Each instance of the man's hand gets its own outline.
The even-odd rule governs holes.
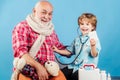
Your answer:
[[[28,53],[24,54],[22,57],[26,60],[27,64],[29,64],[35,68],[37,72],[39,79],[40,80],[47,80],[48,78],[48,74],[46,70],[43,65],[42,66],[39,62],[35,61],[35,59],[31,57]]]
[[[40,64],[38,64],[36,68],[39,79],[40,80],[47,80],[48,78],[48,74],[45,68],[45,67]]]

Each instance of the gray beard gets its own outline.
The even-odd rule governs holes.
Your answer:
[[[44,26],[50,26],[48,25],[52,22],[51,21],[47,22],[41,21],[41,19],[36,16],[34,16],[34,18],[35,22]]]

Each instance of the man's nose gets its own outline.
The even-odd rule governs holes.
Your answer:
[[[49,15],[47,14],[46,13],[45,18],[49,18]]]

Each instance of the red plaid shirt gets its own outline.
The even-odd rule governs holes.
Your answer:
[[[14,57],[20,57],[24,54],[28,52],[29,52],[30,49],[33,44],[36,40],[38,36],[38,33],[34,32],[29,26],[26,21],[23,21],[19,23],[14,29],[12,35],[12,42],[13,46],[12,44],[14,55]],[[52,46],[54,45],[60,49],[64,48],[64,46],[60,43],[56,34],[54,30],[53,32],[50,36],[46,36],[46,38],[42,45],[41,45],[40,49],[36,55],[37,59],[38,57],[40,61],[43,61],[40,63],[43,63],[48,60],[54,60],[55,58],[53,53]],[[46,46],[47,45],[49,46]]]

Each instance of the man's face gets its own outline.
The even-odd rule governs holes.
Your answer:
[[[40,6],[35,9],[34,14],[35,12],[35,18],[36,16],[38,20],[44,23],[46,23],[52,20],[52,16],[53,10],[52,6],[48,4],[41,4]]]

